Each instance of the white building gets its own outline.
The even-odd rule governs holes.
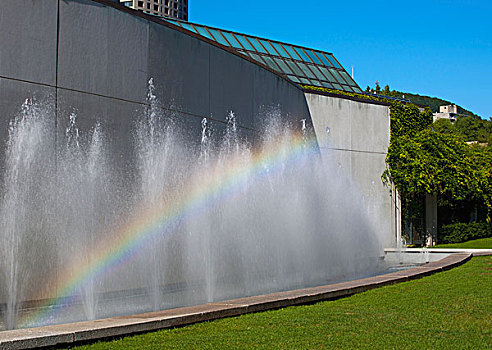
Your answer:
[[[444,106],[440,106],[440,111],[437,113],[433,113],[433,120],[434,122],[439,119],[447,119],[451,121],[451,122],[455,122],[457,118],[458,114],[458,109],[457,105],[448,105]]]
[[[120,0],[118,1],[128,7],[138,10],[140,10],[146,13],[155,15],[175,18],[187,21],[188,19],[188,0]]]

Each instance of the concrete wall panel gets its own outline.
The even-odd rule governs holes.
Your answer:
[[[233,111],[238,118],[237,120],[239,125],[252,128],[254,124],[254,98],[254,85],[255,71],[261,68],[239,57],[217,48],[211,48],[210,53],[210,96],[211,114],[214,118],[224,120],[227,115],[228,111]]]
[[[57,15],[57,0],[2,0],[0,12],[0,76],[44,84],[55,85],[56,59]]]
[[[181,112],[206,117],[210,116],[210,76],[209,57],[210,45],[192,37],[155,23],[150,23],[148,55],[149,59],[149,78],[153,78],[156,88],[156,94],[159,101],[180,111]]]
[[[313,121],[314,126],[319,145],[323,148],[351,150],[352,139],[350,110],[349,104],[344,105],[340,99],[332,98],[327,98],[326,96],[311,94],[307,94],[307,100],[311,114],[316,117]]]
[[[60,1],[60,27],[58,77],[59,87],[71,89],[134,101],[144,101],[148,76],[148,22],[132,15],[88,0]]]
[[[362,193],[364,197],[364,201],[363,208],[367,211],[374,230],[378,232],[383,247],[393,247],[396,241],[395,220],[395,213],[392,205],[391,188],[382,183],[381,176],[385,169],[385,154],[353,152],[350,152],[352,171],[351,175]]]
[[[386,153],[389,145],[389,131],[390,125],[389,108],[385,106],[360,103],[354,101],[350,101],[351,137],[351,149],[368,151],[380,153]]]
[[[0,78],[0,168],[4,168],[4,163],[5,149],[8,138],[9,126],[10,121],[13,120],[20,115],[22,105],[28,98],[42,103],[46,110],[50,110],[54,111],[55,103],[55,90],[56,89],[40,85],[13,80]],[[53,126],[55,122],[55,119],[53,115]]]
[[[370,217],[373,225],[380,233],[381,242],[386,246],[393,246],[396,234],[394,223],[396,213],[392,212],[392,198],[390,194],[390,188],[383,184],[381,176],[386,166],[385,157],[389,145],[390,129],[389,107],[320,95],[306,94],[307,102],[309,106],[317,138],[321,148],[322,155],[343,174],[349,175],[364,197],[364,207],[368,208]]]
[[[307,94],[307,100],[312,114],[316,116],[316,121],[313,120],[319,140],[321,146],[336,149],[352,150],[381,153],[386,153],[389,143],[389,110],[387,106],[375,105],[368,103],[362,103],[350,100],[311,94]]]
[[[282,118],[292,124],[293,128],[301,128],[301,119],[306,119],[309,123],[310,119],[309,110],[305,98],[303,94],[299,94],[297,89],[281,77],[271,78],[271,73],[264,69],[255,70],[254,103],[255,109],[254,113],[255,117],[255,128],[261,128],[261,126],[269,116],[268,113],[272,111],[280,112]]]
[[[82,136],[86,137],[99,122],[104,133],[109,138],[105,140],[108,153],[112,155],[112,158],[119,161],[115,165],[119,168],[125,168],[134,162],[133,145],[135,124],[139,116],[143,114],[144,106],[139,104],[127,102],[99,96],[59,89],[58,94],[58,135],[60,140],[63,140],[70,121],[70,114],[74,113],[77,117],[77,125]]]

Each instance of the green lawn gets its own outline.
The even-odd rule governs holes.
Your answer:
[[[486,238],[468,241],[467,242],[452,244],[445,244],[437,245],[433,248],[457,248],[478,249],[492,249],[492,237],[488,238]]]
[[[339,300],[248,315],[199,324],[177,329],[161,331],[78,348],[83,349],[155,349],[159,348],[180,349],[235,349],[239,348],[288,349],[352,349],[356,348],[379,349],[492,349],[492,257],[476,257],[467,263],[457,268],[418,280],[380,288]]]

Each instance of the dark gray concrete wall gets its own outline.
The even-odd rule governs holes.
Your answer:
[[[67,116],[62,114],[70,109],[76,111],[80,120],[97,118],[110,119],[115,134],[127,132],[129,121],[137,118],[145,101],[148,79],[154,78],[157,94],[164,107],[168,107],[182,117],[187,118],[186,124],[199,126],[200,118],[207,117],[223,122],[230,109],[236,113],[240,127],[255,128],[262,118],[259,113],[266,106],[279,106],[282,112],[295,120],[309,118],[309,112],[302,92],[284,79],[238,56],[196,38],[130,13],[89,0],[4,0],[0,14],[0,99],[3,122],[12,117],[25,99],[41,92],[52,94],[57,87],[60,126]],[[120,135],[116,139],[128,136]],[[118,106],[116,114],[115,102]]]
[[[156,88],[155,92],[166,113],[173,115],[179,124],[183,125],[190,141],[196,143],[200,140],[201,119],[206,116],[213,120],[215,132],[221,133],[225,127],[225,118],[230,110],[235,112],[241,133],[251,139],[257,135],[256,128],[269,116],[259,113],[276,105],[292,123],[309,118],[309,111],[302,91],[284,79],[261,67],[223,49],[143,17],[90,0],[2,0],[0,16],[0,164],[3,168],[9,122],[18,115],[25,100],[33,97],[45,104],[54,130],[53,145],[64,138],[71,113],[76,112],[79,131],[85,135],[99,122],[105,135],[105,146],[111,156],[112,168],[121,176],[116,176],[122,184],[114,184],[122,206],[131,204],[132,198],[131,190],[136,185],[135,124],[144,117],[148,80],[153,77]],[[37,273],[41,277],[49,274],[41,268]],[[41,259],[32,263],[45,267]],[[63,261],[55,262],[63,266]]]
[[[200,139],[200,120],[206,116],[215,122],[214,129],[219,133],[225,128],[225,118],[229,111],[235,111],[241,132],[250,138],[255,136],[255,130],[268,116],[261,112],[275,106],[287,117],[297,124],[302,119],[309,119],[309,111],[302,91],[284,79],[261,67],[227,51],[196,38],[129,12],[89,0],[3,0],[0,15],[0,140],[3,144],[7,138],[8,123],[19,111],[24,99],[33,97],[51,104],[59,137],[65,133],[70,113],[76,112],[81,133],[91,129],[97,121],[101,122],[103,130],[109,134],[108,146],[114,152],[116,165],[125,176],[131,176],[134,159],[132,144],[135,122],[142,118],[145,108],[148,80],[153,77],[156,88],[156,95],[167,113],[172,114],[187,129],[190,138],[194,143]],[[3,150],[0,159],[3,165]]]
[[[0,76],[15,79],[31,81],[42,84],[55,85],[56,67],[57,0],[2,0],[0,15]]]
[[[10,119],[19,111],[22,104],[26,98],[35,97],[50,104],[54,107],[54,101],[56,77],[56,50],[57,28],[57,0],[45,0],[41,1],[33,0],[2,0],[0,14],[0,165],[3,169],[5,144],[8,136],[8,127]]]
[[[383,109],[362,107],[339,99],[330,100],[309,98],[310,111],[304,93],[288,81],[261,67],[223,49],[149,19],[90,0],[2,0],[0,15],[0,141],[4,145],[7,139],[9,122],[19,112],[24,99],[34,97],[46,103],[53,111],[50,115],[60,140],[67,129],[70,113],[76,112],[81,133],[88,132],[98,121],[108,138],[105,142],[114,163],[114,168],[121,173],[122,180],[130,189],[135,171],[134,124],[144,116],[148,80],[153,77],[158,99],[166,111],[186,127],[191,143],[200,140],[200,123],[203,116],[213,120],[217,133],[225,128],[225,118],[229,111],[234,111],[243,134],[251,138],[270,115],[264,112],[277,108],[286,121],[294,125],[304,118],[311,122],[311,112],[318,117],[318,139],[322,147],[326,112],[329,124],[339,134],[341,145],[348,136],[343,132],[345,119],[350,118],[359,129],[351,130],[362,138],[352,138],[353,146],[371,144],[369,152],[351,152],[339,157],[341,162],[351,165],[346,170],[358,177],[367,189],[377,187],[377,196],[385,206],[387,201],[382,189],[372,183],[384,169],[384,155],[386,151],[389,121]],[[364,165],[370,166],[370,177],[365,169]],[[1,146],[0,152],[2,159],[5,147]]]

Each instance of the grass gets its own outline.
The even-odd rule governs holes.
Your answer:
[[[451,244],[443,244],[437,245],[432,248],[447,248],[480,249],[492,249],[492,237],[488,238],[486,238],[468,241],[467,242]]]
[[[284,349],[352,349],[356,348],[379,349],[492,349],[492,257],[475,257],[469,262],[457,268],[421,279],[380,288],[339,300],[248,315],[124,338],[108,342],[102,342],[76,348],[81,349],[233,349],[241,348]]]

